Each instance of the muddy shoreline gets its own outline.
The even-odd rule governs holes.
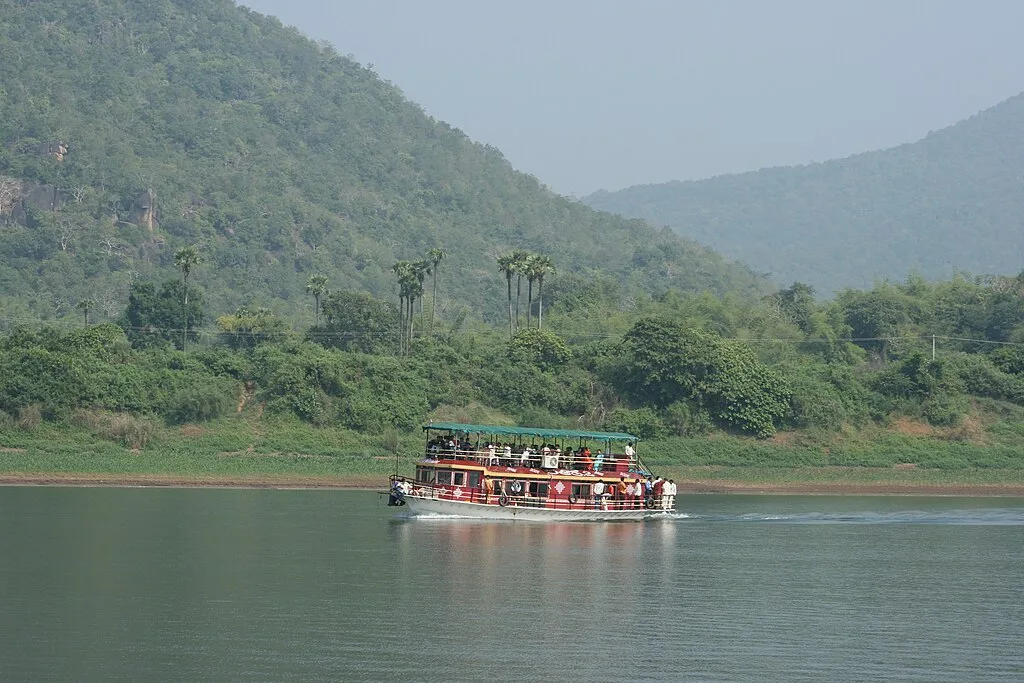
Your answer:
[[[63,473],[6,473],[0,475],[0,486],[51,486],[204,488],[291,489],[385,490],[388,480],[378,476],[313,477],[193,477],[162,475],[70,474]],[[777,484],[769,483],[678,480],[679,494],[791,494],[814,495],[907,495],[930,496],[1001,496],[1024,497],[1024,484],[959,484],[839,483],[793,483]]]

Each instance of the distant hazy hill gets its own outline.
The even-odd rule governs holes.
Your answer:
[[[964,121],[930,135],[915,143],[818,164],[770,169],[697,181],[638,186],[615,192],[597,192],[584,200],[589,206],[671,226],[684,236],[706,244],[761,271],[767,271],[780,283],[803,281],[827,292],[850,286],[863,288],[879,278],[902,279],[913,271],[930,278],[946,277],[958,270],[982,274],[1015,274],[1024,269],[1024,95],[1019,95]]]
[[[123,309],[130,280],[174,278],[174,249],[196,243],[205,259],[191,279],[206,290],[207,306],[215,316],[243,304],[271,306],[278,314],[312,320],[311,300],[303,289],[310,274],[327,275],[329,289],[352,288],[397,300],[397,286],[389,269],[396,259],[419,258],[429,247],[445,248],[442,306],[502,320],[506,283],[495,267],[495,255],[513,247],[550,254],[560,273],[609,273],[631,287],[752,291],[763,283],[749,271],[670,231],[600,213],[551,193],[530,176],[515,172],[497,149],[470,141],[462,132],[427,116],[397,88],[368,70],[271,19],[224,0],[0,0],[0,309],[7,320],[68,315],[84,296],[100,299],[94,318],[111,317]]]

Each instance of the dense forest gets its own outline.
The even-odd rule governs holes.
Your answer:
[[[472,142],[460,131],[430,117],[372,71],[272,19],[223,0],[0,0],[0,313],[4,320],[55,320],[77,316],[76,303],[94,298],[93,319],[111,321],[120,314],[133,282],[157,283],[174,275],[174,253],[190,244],[202,251],[207,265],[194,273],[210,317],[242,307],[266,308],[297,325],[316,321],[305,290],[309,276],[328,277],[331,288],[366,291],[380,298],[399,297],[392,266],[398,260],[414,261],[431,248],[445,249],[448,284],[437,310],[446,320],[501,321],[503,282],[495,276],[495,256],[516,248],[552,254],[562,272],[587,279],[603,274],[620,282],[628,294],[668,290],[759,292],[765,284],[748,270],[668,231],[591,210],[548,191],[531,176],[514,171],[496,148]]]
[[[771,276],[778,283],[805,281],[827,296],[846,287],[864,288],[884,279],[899,281],[913,273],[931,279],[946,279],[957,273],[1014,274],[1021,270],[1024,251],[1024,194],[1020,189],[1024,170],[1024,95],[1018,95],[965,121],[934,133],[915,143],[838,160],[793,167],[774,168],[698,181],[637,186],[616,192],[597,192],[584,200],[589,206],[670,226],[679,232]]]

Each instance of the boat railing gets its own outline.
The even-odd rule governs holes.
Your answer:
[[[489,492],[481,488],[459,487],[419,481],[410,478],[392,477],[397,480],[406,482],[411,486],[410,496],[438,500],[456,500],[462,502],[499,505],[505,507],[530,507],[559,510],[635,511],[639,510],[664,509],[661,497],[643,494],[610,494],[561,497],[532,496],[526,491],[517,494],[509,492]],[[455,497],[455,488],[460,488],[459,498]]]
[[[558,451],[523,454],[517,453],[506,454],[500,450],[493,453],[489,450],[440,449],[432,450],[427,448],[424,456],[428,460],[449,460],[471,462],[487,466],[514,467],[528,467],[540,469],[621,472],[650,472],[644,465],[638,455],[612,454],[599,457],[592,453],[589,458],[575,454],[568,456]]]

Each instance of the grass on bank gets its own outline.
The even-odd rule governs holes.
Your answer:
[[[363,434],[340,428],[312,426],[286,416],[243,414],[199,425],[169,426],[154,420],[101,413],[77,413],[64,423],[56,424],[34,419],[29,415],[0,426],[0,475],[130,476],[179,478],[186,481],[251,480],[306,482],[384,481],[395,469],[397,452],[400,473],[411,474],[422,447],[422,434],[391,431],[379,434]],[[942,439],[933,434],[911,434],[900,430],[882,429],[823,436],[790,434],[768,441],[719,434],[700,438],[674,438],[641,442],[640,452],[648,466],[677,480],[721,485],[810,486],[872,485],[879,486],[1024,486],[1024,434],[1014,425],[995,424],[989,431],[990,438],[973,442]]]

